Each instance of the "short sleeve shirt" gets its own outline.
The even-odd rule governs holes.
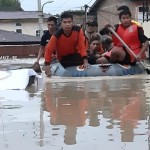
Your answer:
[[[53,34],[49,34],[51,33],[47,30],[43,35],[41,39],[40,45],[42,46],[46,46],[50,39],[52,35]]]

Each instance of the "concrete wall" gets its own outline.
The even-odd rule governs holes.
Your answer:
[[[7,59],[20,58],[24,58],[37,57],[40,46],[41,45],[3,45],[5,46],[0,46],[0,59]]]
[[[16,29],[22,29],[22,34],[33,35],[31,36],[36,36],[36,30],[39,30],[38,21],[39,20],[12,20],[14,21],[10,20],[4,21],[4,20],[2,21],[1,19],[0,24],[0,28],[1,30],[12,31],[16,32]],[[46,19],[43,23],[43,30],[47,30],[47,21]],[[16,26],[17,21],[18,22],[22,24],[22,26]]]
[[[150,38],[150,22],[144,22],[142,25],[142,26],[144,30],[145,35],[149,38]]]

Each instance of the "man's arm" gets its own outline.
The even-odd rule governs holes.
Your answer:
[[[35,63],[39,63],[39,61],[42,56],[43,55],[44,55],[45,48],[47,43],[47,39],[46,34],[45,32],[41,38],[40,44],[40,48],[38,54],[37,59]]]
[[[45,63],[46,65],[50,65],[52,57],[53,52],[56,50],[57,39],[53,34],[52,36],[46,47],[44,58],[45,58]]]
[[[82,29],[80,29],[78,37],[78,46],[79,52],[82,57],[87,57],[87,47],[85,43],[85,40],[86,38],[84,34]]]
[[[87,68],[88,68],[89,64],[88,65],[87,52],[87,47],[85,41],[86,38],[82,29],[80,29],[78,39],[78,47],[80,55],[84,58],[83,59],[84,67]]]
[[[45,65],[45,73],[47,77],[50,77],[51,75],[50,65],[52,57],[52,55],[54,51],[55,49],[56,51],[56,48],[57,40],[55,36],[53,35],[48,43],[47,47],[46,48],[44,57],[45,59],[45,63],[44,61]]]
[[[142,54],[148,49],[149,43],[148,39],[144,34],[143,28],[142,27],[138,27],[138,32],[139,40],[141,41],[142,45],[141,52],[140,50],[139,57],[142,58]]]
[[[39,63],[40,58],[44,55],[44,53],[46,46],[41,46],[39,50],[36,62]]]

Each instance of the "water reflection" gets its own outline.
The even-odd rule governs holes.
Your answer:
[[[44,85],[38,82],[39,86],[31,86],[25,91],[0,91],[0,149],[8,149],[12,150],[12,148],[19,149],[30,149],[32,145],[33,150],[42,148],[47,149],[59,150],[84,149],[88,150],[110,149],[140,150],[142,149],[146,150],[150,149],[148,136],[150,136],[150,95],[149,97],[150,89],[150,80],[148,79],[134,78],[130,79],[121,78],[123,79],[115,79],[87,81],[59,82],[55,81],[51,82],[44,82]],[[20,145],[14,144],[15,138]],[[45,90],[42,90],[44,86]]]
[[[79,82],[61,83],[46,83],[46,90],[44,93],[44,110],[50,112],[50,123],[54,128],[56,124],[57,125],[65,125],[64,138],[64,143],[68,145],[76,144],[80,144],[83,137],[84,139],[88,135],[91,139],[95,139],[98,143],[99,140],[102,141],[105,139],[107,141],[134,142],[138,140],[147,141],[147,117],[149,114],[148,106],[146,101],[147,101],[144,90],[144,85],[143,80],[139,79],[134,79],[130,80],[126,79],[121,80],[111,80]],[[88,132],[83,135],[83,131]],[[92,132],[96,134],[94,138]],[[102,137],[98,134],[105,135]],[[95,132],[97,130],[99,134]]]

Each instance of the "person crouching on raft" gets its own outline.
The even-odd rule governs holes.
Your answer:
[[[85,42],[86,40],[84,33],[81,27],[77,26],[73,26],[73,17],[71,13],[67,11],[66,11],[61,14],[61,24],[62,28],[60,29],[53,35],[52,36],[48,44],[46,49],[44,59],[45,57],[45,73],[47,76],[51,76],[50,66],[52,53],[55,51],[56,51],[57,58],[62,66],[65,68],[67,67],[74,66],[83,65],[85,69],[89,66],[87,58],[87,47]]]

